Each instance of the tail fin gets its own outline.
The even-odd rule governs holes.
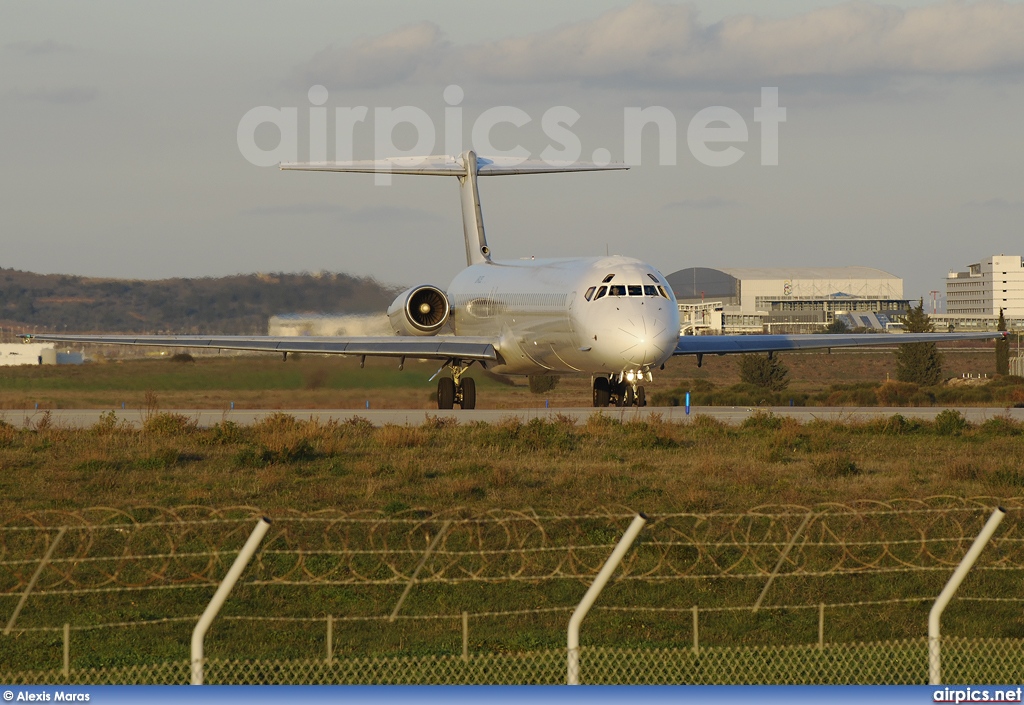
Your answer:
[[[621,164],[603,165],[576,162],[561,164],[535,160],[522,160],[514,158],[493,158],[479,157],[471,150],[458,156],[399,157],[387,159],[345,162],[284,163],[279,166],[283,170],[372,173],[383,176],[377,183],[390,183],[390,174],[441,176],[455,176],[460,180],[462,209],[467,261],[468,265],[490,262],[490,251],[486,241],[477,182],[477,176],[490,176],[559,173],[578,171],[622,170],[630,167]]]

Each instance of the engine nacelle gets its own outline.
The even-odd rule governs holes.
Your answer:
[[[406,335],[425,336],[437,334],[447,322],[450,314],[450,304],[444,292],[437,287],[426,285],[421,285],[409,289],[399,295],[389,308],[387,312],[390,324],[397,335]]]

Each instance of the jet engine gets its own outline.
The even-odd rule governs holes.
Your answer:
[[[445,293],[435,286],[421,285],[409,289],[399,295],[389,308],[387,313],[391,326],[397,335],[407,335],[424,336],[437,334],[447,322],[450,314],[450,305]]]

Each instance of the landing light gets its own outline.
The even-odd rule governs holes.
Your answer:
[[[627,372],[626,377],[628,381],[632,382],[636,379],[635,373],[631,370]]]

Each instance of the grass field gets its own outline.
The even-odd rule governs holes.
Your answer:
[[[908,422],[897,417],[866,425],[799,423],[761,415],[734,429],[699,416],[688,424],[648,422],[622,424],[599,416],[578,427],[568,421],[374,428],[360,423],[317,425],[282,415],[247,428],[224,424],[208,430],[196,429],[186,417],[154,412],[141,431],[105,423],[88,430],[0,428],[0,514],[8,524],[30,510],[157,506],[257,507],[272,516],[290,510],[377,511],[388,517],[462,510],[475,516],[492,510],[531,509],[542,514],[591,513],[602,507],[651,513],[746,511],[754,507],[815,506],[831,503],[936,496],[1008,498],[1024,495],[1024,427],[1000,418],[969,428],[950,415],[935,423]],[[34,598],[20,625],[150,619],[198,614],[209,590]],[[239,587],[226,613],[306,617],[386,613],[401,590],[393,586],[313,587],[300,588]],[[417,589],[406,610],[410,615],[574,605],[585,586],[574,580],[453,587],[434,585]],[[457,619],[389,625],[359,622],[337,626],[338,654],[459,653]],[[76,633],[76,663],[97,665],[182,657],[191,625],[179,624]],[[315,656],[322,652],[322,625],[224,622],[211,638],[210,652],[252,658]],[[935,594],[944,580],[942,572],[791,582],[773,600],[813,604]],[[814,642],[816,613],[805,611],[705,615],[706,645]],[[682,605],[751,604],[762,582],[724,581],[705,585],[684,582],[612,585],[602,604]],[[473,650],[504,652],[556,647],[564,641],[565,612],[474,621]],[[588,643],[659,646],[687,644],[689,615],[648,617],[604,612],[588,621]],[[900,605],[829,616],[830,642],[920,636],[927,605]],[[1021,637],[1024,628],[1012,604],[953,608],[947,624],[952,634]],[[27,668],[53,661],[60,634],[29,633],[0,641],[0,660]],[[976,594],[1017,596],[1019,574],[1004,572],[978,578],[967,586]]]
[[[566,420],[463,425],[434,422],[418,427],[308,423],[281,414],[248,428],[225,423],[206,430],[164,409],[204,407],[335,408],[430,407],[433,366],[411,362],[401,374],[392,363],[310,358],[287,361],[262,357],[201,359],[193,364],[159,359],[69,367],[0,368],[0,393],[4,406],[148,408],[143,429],[121,428],[113,417],[91,429],[65,429],[42,422],[31,428],[0,427],[0,517],[7,526],[28,512],[96,507],[251,507],[275,516],[295,511],[377,512],[384,517],[522,510],[561,515],[612,509],[620,513],[745,512],[757,507],[805,507],[938,496],[991,498],[988,503],[1024,495],[1024,427],[1000,417],[974,428],[951,414],[932,424],[895,417],[871,424],[801,423],[758,415],[740,427],[727,427],[700,416],[683,425],[654,420],[621,424],[601,415],[580,426]],[[209,589],[31,598],[20,627],[139,620],[194,615],[202,611]],[[321,619],[328,615],[385,615],[401,590],[390,585],[374,587],[315,586],[290,589],[240,586],[229,602],[228,615],[277,615]],[[407,607],[410,615],[574,605],[586,586],[579,580],[415,589]],[[142,663],[185,657],[191,622],[74,633],[75,666]],[[339,624],[335,635],[338,655],[459,653],[460,637],[457,618],[418,622]],[[277,624],[223,621],[209,637],[209,654],[247,658],[310,657],[323,653],[323,622]],[[707,645],[814,642],[815,610],[786,612],[709,613],[701,618]],[[939,572],[786,584],[773,599],[810,604],[936,594],[945,577]],[[893,366],[891,353],[788,355],[793,394],[830,394],[836,384],[881,385]],[[751,604],[761,584],[723,581],[701,585],[679,582],[611,585],[602,603],[665,606]],[[647,616],[604,612],[589,617],[585,643],[639,646],[684,646],[689,640],[689,614]],[[566,611],[473,621],[473,651],[512,652],[564,645]],[[928,607],[914,604],[829,614],[828,639],[837,642],[921,636]],[[565,379],[547,396],[478,376],[484,407],[583,406],[589,402],[589,379]],[[1013,603],[951,607],[947,629],[958,636],[1023,636],[1024,626]],[[707,383],[724,390],[739,382],[733,358],[710,358],[699,371],[691,359],[673,360],[655,383],[664,391]],[[13,668],[49,667],[59,658],[59,633],[19,632],[0,640],[0,662]],[[979,594],[1013,597],[1020,593],[1017,571],[981,576],[964,586]],[[946,373],[991,373],[992,350],[948,352]],[[1010,379],[1001,381],[1001,394],[1019,387]]]
[[[408,361],[403,372],[394,359],[367,360],[365,369],[360,369],[358,360],[334,357],[292,357],[284,364],[277,355],[199,357],[195,363],[179,363],[166,358],[114,360],[78,366],[0,367],[0,408],[113,408],[146,409],[148,392],[155,394],[160,408],[226,408],[233,402],[237,408],[365,408],[367,401],[372,408],[431,408],[436,384],[430,381],[438,366],[436,362]],[[896,375],[892,351],[836,351],[832,354],[817,352],[782,355],[783,362],[790,368],[791,385],[779,399],[785,405],[791,397],[798,404],[864,404],[863,395],[829,400],[829,390],[836,385],[880,385]],[[563,377],[555,389],[542,395],[530,394],[524,377],[496,381],[474,366],[469,373],[477,379],[479,390],[478,408],[512,408],[533,406],[572,407],[590,406],[590,377]],[[664,404],[688,389],[711,385],[722,395],[740,382],[736,356],[707,357],[699,369],[692,357],[673,358],[648,386],[648,398]],[[945,374],[950,377],[993,375],[995,357],[990,345],[945,350]],[[1024,391],[1019,398],[958,399],[947,403],[1003,405],[1024,401]],[[727,395],[729,403],[756,404],[762,397],[756,389]]]

